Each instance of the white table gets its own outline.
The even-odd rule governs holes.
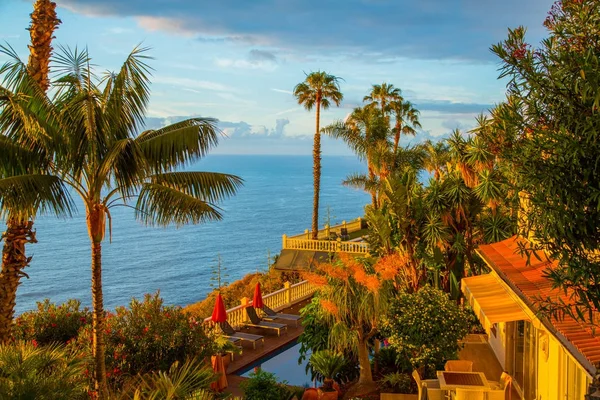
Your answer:
[[[492,390],[483,372],[459,372],[437,371],[437,375],[440,385],[440,389],[445,390],[456,390],[457,388],[470,390],[485,391]]]

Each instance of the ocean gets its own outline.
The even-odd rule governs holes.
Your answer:
[[[103,282],[105,307],[109,309],[128,304],[132,297],[141,298],[146,293],[155,293],[158,289],[166,304],[185,305],[202,300],[211,290],[211,267],[215,265],[219,254],[231,282],[258,270],[266,270],[268,253],[275,256],[281,249],[281,236],[301,233],[310,228],[311,222],[313,188],[311,156],[288,156],[210,155],[188,169],[236,174],[244,179],[244,185],[235,196],[223,202],[224,217],[222,221],[176,228],[146,227],[135,220],[133,210],[125,207],[112,208],[112,244],[108,239],[108,231],[103,246]],[[75,198],[78,210],[74,218],[64,219],[48,216],[39,217],[34,225],[39,243],[27,246],[27,253],[33,257],[30,266],[25,271],[31,278],[22,280],[17,293],[16,314],[36,308],[36,302],[47,298],[59,304],[70,298],[79,299],[83,305],[91,305],[90,245],[85,220],[85,210],[79,198]],[[323,226],[329,209],[331,225],[363,215],[364,206],[370,199],[366,193],[343,186],[340,182],[350,173],[365,172],[366,167],[352,156],[323,156],[319,223]]]

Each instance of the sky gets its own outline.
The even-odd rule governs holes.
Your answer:
[[[358,106],[373,84],[390,83],[402,90],[404,98],[414,103],[421,113],[422,129],[415,138],[402,138],[404,144],[445,137],[454,129],[468,130],[475,125],[475,117],[504,99],[506,82],[497,79],[499,62],[488,48],[506,38],[508,28],[527,26],[528,41],[535,45],[547,34],[542,24],[552,4],[549,0],[260,0],[55,0],[61,24],[55,34],[54,46],[86,47],[99,70],[116,70],[136,45],[148,46],[153,70],[151,99],[147,112],[149,129],[189,116],[215,117],[226,135],[213,154],[311,154],[315,115],[298,104],[292,94],[294,86],[304,80],[306,73],[319,70],[340,77],[344,100],[341,105],[322,112],[322,126],[342,119]],[[32,3],[28,0],[0,0],[0,42],[10,44],[26,61],[29,36],[27,29]],[[322,148],[325,155],[351,154],[343,143],[325,137]],[[0,64],[7,59],[0,54]]]

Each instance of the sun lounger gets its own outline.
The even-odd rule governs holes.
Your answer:
[[[218,324],[225,336],[233,338],[237,338],[243,341],[247,341],[252,343],[254,350],[256,347],[256,342],[261,341],[264,347],[264,336],[235,331],[228,322],[222,322]]]
[[[297,315],[281,313],[276,312],[267,306],[265,304],[262,309],[266,315],[263,319],[268,320],[280,319],[285,320],[294,321],[296,325],[297,326],[298,326],[298,322],[301,318],[301,316]]]
[[[286,330],[288,325],[271,322],[266,322],[261,320],[258,316],[254,307],[250,306],[245,309],[248,316],[251,322],[246,324],[247,326],[265,329],[277,330],[278,337],[281,333],[281,330]]]

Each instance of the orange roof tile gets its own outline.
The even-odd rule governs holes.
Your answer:
[[[519,240],[514,237],[503,241],[491,244],[479,246],[478,251],[487,262],[510,287],[517,288],[516,292],[535,313],[535,303],[536,299],[549,297],[556,300],[560,297],[565,303],[569,304],[569,298],[562,290],[553,289],[550,280],[544,277],[543,273],[552,263],[544,258],[540,260],[533,256],[530,257],[530,263],[527,263],[527,258],[521,255],[519,249]],[[582,356],[593,365],[600,363],[600,336],[597,335],[598,331],[594,331],[591,325],[576,320],[566,315],[562,321],[553,319],[549,321],[556,330],[580,352]]]

